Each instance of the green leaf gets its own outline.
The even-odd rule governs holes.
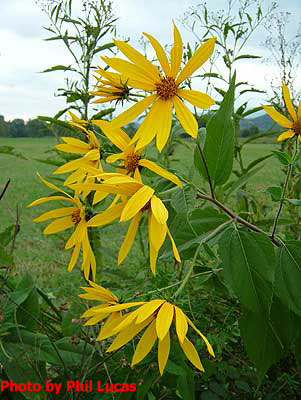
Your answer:
[[[281,198],[282,192],[282,191],[281,187],[277,186],[272,186],[266,189],[266,190],[271,196],[273,201],[279,202]]]
[[[207,133],[204,148],[204,155],[207,163],[210,176],[214,186],[224,184],[230,177],[232,170],[234,150],[234,144],[235,132],[232,118],[234,101],[235,74],[233,75],[229,89],[224,98],[218,111],[212,116],[207,125]],[[201,168],[203,177],[207,179],[205,168]]]
[[[235,58],[234,61],[241,59],[254,59],[263,58],[260,56],[252,55],[248,54],[245,54],[241,55]]]
[[[42,73],[56,71],[60,71],[58,70],[65,71],[75,71],[74,68],[71,67],[71,65],[67,66],[61,65],[57,65],[55,66],[54,66],[45,70],[41,71]]]
[[[20,153],[15,150],[14,147],[10,146],[0,146],[0,153],[6,154],[20,158],[26,160],[26,157],[25,157]]]
[[[264,235],[259,233],[247,232],[239,230],[235,227],[229,227],[224,233],[219,243],[219,248],[224,270],[224,275],[226,283],[233,291],[242,305],[248,310],[252,312],[262,313],[262,315],[268,315],[271,304],[273,291],[272,284],[274,278],[275,266],[275,258],[274,249],[271,241]]]
[[[268,154],[268,155],[258,158],[253,161],[248,165],[246,169],[249,170],[253,168],[260,163],[273,156],[271,155],[273,154]]]
[[[6,251],[4,247],[3,247],[0,242],[0,267],[5,267],[14,266],[13,256]]]
[[[76,130],[73,126],[66,122],[53,118],[46,116],[38,116],[38,117],[40,120],[55,124],[76,132]]]
[[[301,243],[297,241],[290,241],[277,250],[277,264],[276,273],[275,292],[282,302],[285,305],[299,315],[301,315]]]
[[[233,182],[232,181],[226,184],[224,189],[225,189],[226,194],[226,198],[231,194],[241,187],[246,184],[249,179],[262,169],[263,166],[259,166],[259,167],[252,170],[246,173]]]
[[[159,373],[153,370],[146,375],[143,385],[138,386],[137,393],[137,400],[144,400],[146,397],[147,393],[151,388],[154,382],[157,378]]]
[[[179,376],[177,380],[177,388],[183,400],[194,400],[195,398],[195,389],[194,376],[194,372],[192,369],[190,373],[184,376]]]
[[[98,47],[94,50],[94,54],[95,54],[104,50],[109,49],[116,46],[115,43],[114,43],[110,42],[112,43],[107,43],[104,45]]]
[[[248,110],[241,115],[244,117],[245,117],[249,115],[257,112],[263,109],[262,108],[261,106],[259,107],[255,107],[249,110]]]
[[[9,225],[4,231],[0,233],[0,247],[2,246],[4,247],[8,245],[10,243],[14,236],[15,229],[15,225],[13,224],[11,225]]]
[[[94,120],[102,119],[105,116],[109,114],[110,114],[115,111],[115,108],[111,108],[103,110],[102,110],[95,114],[89,119]]]
[[[296,206],[301,206],[301,200],[299,199],[286,199],[288,198],[284,199],[291,204],[295,205]]]
[[[287,165],[291,163],[291,158],[289,154],[283,151],[272,151],[272,152],[275,156],[283,165]]]

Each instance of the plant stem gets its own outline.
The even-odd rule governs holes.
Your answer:
[[[203,165],[204,165],[210,188],[211,197],[214,199],[215,199],[215,194],[213,185],[209,172],[208,166],[206,161],[202,150],[200,145],[198,143],[197,146],[200,153],[200,155],[202,159]]]
[[[286,176],[282,191],[282,193],[280,201],[275,217],[271,235],[271,239],[273,239],[274,238],[277,227],[278,222],[282,209],[285,200],[285,196],[289,179],[290,178],[293,167],[293,165],[299,150],[299,142],[297,137],[296,139],[295,150],[293,156],[293,157],[288,167]]]

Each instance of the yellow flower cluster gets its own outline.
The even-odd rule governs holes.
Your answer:
[[[123,112],[110,122],[103,120],[84,121],[71,112],[71,125],[79,129],[84,138],[83,140],[69,137],[62,137],[64,143],[56,145],[57,150],[81,156],[76,159],[68,162],[58,168],[54,173],[59,174],[71,173],[63,183],[75,192],[72,196],[41,177],[41,181],[51,189],[62,194],[38,199],[28,206],[34,206],[50,201],[61,200],[73,203],[71,207],[60,208],[44,213],[33,221],[40,222],[53,219],[43,232],[50,235],[73,227],[73,232],[66,244],[66,249],[74,248],[69,262],[68,271],[73,270],[82,249],[82,267],[85,277],[91,285],[81,297],[90,300],[98,300],[104,303],[88,310],[83,316],[90,318],[86,325],[97,324],[107,318],[98,337],[98,341],[117,334],[108,351],[116,350],[125,344],[145,328],[132,360],[132,366],[142,360],[151,350],[158,338],[158,358],[160,373],[162,374],[168,358],[170,345],[170,330],[173,324],[181,347],[188,358],[197,369],[204,370],[196,350],[186,336],[189,324],[205,341],[210,354],[215,355],[208,341],[185,314],[176,306],[162,299],[156,299],[146,303],[140,302],[120,304],[118,299],[112,292],[95,284],[96,270],[96,261],[89,239],[89,228],[105,226],[118,219],[122,222],[130,222],[127,233],[118,254],[118,264],[122,263],[132,247],[141,220],[145,214],[148,220],[149,254],[151,271],[155,274],[158,255],[167,236],[171,242],[174,256],[177,262],[181,261],[175,242],[168,227],[168,211],[155,189],[143,183],[140,170],[146,168],[182,188],[182,183],[177,176],[143,156],[144,148],[156,138],[157,149],[161,152],[169,139],[174,111],[185,132],[196,139],[199,125],[184,100],[196,107],[205,109],[216,103],[209,95],[197,91],[184,89],[184,83],[213,53],[216,39],[212,38],[199,47],[183,67],[183,42],[179,31],[174,24],[174,42],[169,61],[163,48],[153,36],[145,33],[153,48],[160,64],[160,69],[127,43],[115,40],[115,44],[127,59],[102,57],[108,67],[113,68],[116,72],[107,71],[107,68],[98,68],[96,90],[89,92],[98,98],[95,103],[130,100],[135,96],[130,90],[141,90],[147,93],[145,97]],[[116,165],[115,173],[105,171],[102,164],[103,153],[98,140],[93,130],[93,124],[102,130],[103,135],[121,152],[108,155],[104,162]],[[122,128],[147,110],[146,116],[134,136],[130,138]],[[115,195],[114,200],[107,209],[95,215],[91,207],[111,194]],[[140,306],[129,314],[128,308]]]

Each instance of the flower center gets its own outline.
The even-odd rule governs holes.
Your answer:
[[[157,95],[163,100],[168,100],[176,95],[177,91],[177,86],[174,78],[172,77],[163,77],[162,79],[161,77],[161,82],[156,84]]]
[[[71,219],[72,217],[72,221],[76,226],[81,220],[80,213],[80,209],[75,210],[72,214]]]
[[[130,172],[134,172],[137,167],[138,167],[139,163],[139,161],[141,157],[139,153],[133,152],[135,153],[131,153],[126,156],[124,164],[125,165],[125,169]]]
[[[293,123],[293,128],[292,128],[296,135],[297,135],[301,136],[301,120],[298,119],[298,120]]]

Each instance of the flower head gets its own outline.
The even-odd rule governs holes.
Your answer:
[[[141,331],[146,328],[137,346],[132,359],[132,367],[143,360],[150,352],[158,338],[158,361],[160,373],[162,376],[169,356],[170,348],[170,331],[173,325],[180,345],[189,361],[199,370],[204,371],[202,364],[196,349],[192,343],[187,337],[188,327],[191,326],[204,341],[210,354],[214,357],[214,352],[208,340],[181,309],[175,305],[170,303],[163,299],[155,299],[143,304],[136,310],[124,315],[120,321],[111,326],[111,334],[105,337],[117,335],[113,342],[107,350],[107,352],[115,351],[130,341]],[[95,320],[102,317],[105,312],[101,307],[93,312]],[[104,335],[99,335],[98,340],[104,339]]]
[[[118,264],[121,264],[126,257],[132,246],[143,214],[147,214],[148,218],[149,236],[150,264],[152,272],[155,274],[156,270],[156,264],[159,251],[168,235],[172,243],[173,251],[176,260],[180,263],[180,257],[176,246],[167,225],[168,212],[162,201],[155,195],[155,191],[149,186],[143,184],[138,169],[134,178],[122,174],[112,173],[102,174],[103,183],[99,184],[85,184],[81,187],[85,189],[121,195],[123,199],[121,203],[111,206],[103,212],[91,218],[88,222],[88,226],[102,226],[110,223],[119,218],[121,222],[131,221],[127,234],[119,252],[118,259]],[[72,185],[73,188],[78,188],[80,185]]]
[[[262,105],[263,109],[267,112],[274,121],[281,126],[288,129],[280,135],[276,140],[281,141],[297,136],[301,142],[301,99],[300,101],[297,114],[292,103],[289,89],[287,85],[283,82],[282,84],[283,94],[286,106],[289,113],[292,119],[292,121],[287,118],[274,109],[272,106]]]
[[[182,89],[181,84],[195,72],[211,55],[214,49],[216,38],[209,39],[203,45],[199,47],[189,60],[187,64],[181,69],[183,53],[183,43],[180,33],[174,24],[174,46],[171,52],[170,64],[164,50],[158,41],[151,34],[143,33],[149,40],[156,53],[158,59],[161,65],[161,71],[141,54],[126,42],[115,40],[116,47],[131,61],[115,58],[102,57],[104,61],[128,80],[128,84],[134,88],[152,93],[115,118],[112,122],[116,127],[124,126],[140,115],[150,106],[150,111],[133,138],[133,142],[138,141],[137,146],[138,150],[144,147],[156,137],[158,151],[162,150],[168,140],[171,128],[173,108],[182,126],[187,133],[196,138],[198,130],[198,124],[192,113],[184,103],[183,99],[197,107],[205,109],[216,103],[209,95],[193,90]]]
[[[53,220],[44,230],[44,235],[52,234],[60,232],[70,228],[74,228],[73,232],[66,244],[64,248],[69,249],[74,247],[67,270],[71,272],[78,259],[82,247],[83,256],[82,269],[87,280],[91,269],[93,278],[95,280],[96,268],[96,262],[94,254],[89,241],[85,206],[81,203],[77,191],[73,197],[53,184],[47,181],[39,175],[38,175],[40,179],[45,185],[54,190],[63,194],[62,195],[46,197],[38,199],[31,203],[28,207],[39,205],[49,201],[60,200],[66,201],[73,204],[71,205],[73,206],[60,208],[46,212],[32,220],[35,222],[41,222],[53,219]]]

